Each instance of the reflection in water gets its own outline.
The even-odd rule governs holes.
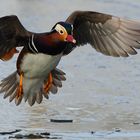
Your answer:
[[[140,54],[131,57],[127,59],[107,57],[97,53],[89,47],[85,48],[86,46],[76,50],[73,53],[63,59],[59,66],[67,73],[67,80],[64,84],[63,88],[59,90],[59,92],[56,96],[51,95],[50,100],[44,100],[43,104],[30,107],[26,104],[23,104],[17,107],[13,103],[9,104],[7,100],[3,100],[1,94],[1,100],[0,104],[1,108],[0,122],[0,126],[1,131],[10,130],[14,130],[20,128],[26,130],[26,129],[33,130],[46,130],[54,132],[67,132],[71,131],[73,132],[90,131],[94,130],[98,131],[105,130],[111,131],[115,128],[120,128],[124,130],[140,130],[140,125],[134,125],[135,122],[139,122],[140,114],[140,105],[139,100],[140,96],[139,92],[140,88],[139,84],[140,80],[139,68],[140,70],[139,60]],[[78,9],[87,10],[94,10],[108,13],[124,17],[128,17],[138,19],[140,19],[139,13],[140,1],[133,2],[130,0],[87,0],[86,3],[82,0],[74,0],[68,1],[62,0],[58,4],[58,0],[44,0],[40,1],[36,0],[13,0],[11,1],[7,0],[3,1],[1,0],[0,11],[1,16],[14,14],[18,15],[25,27],[31,31],[42,32],[49,30],[57,21],[64,20],[73,11]],[[1,79],[13,71],[14,71],[16,58],[15,58],[9,62],[1,62]],[[71,119],[75,122],[67,124],[55,123],[50,122],[50,119]],[[10,68],[6,67],[10,65]]]

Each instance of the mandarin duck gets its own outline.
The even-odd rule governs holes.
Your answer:
[[[26,30],[20,22],[17,16],[14,15],[2,17],[0,19],[0,59],[4,61],[10,60],[14,55],[14,54],[19,53],[16,64],[17,68],[15,72],[10,75],[2,80],[0,86],[0,93],[5,93],[4,98],[9,97],[10,102],[14,100],[16,105],[19,105],[23,99],[28,102],[31,107],[36,101],[39,105],[42,101],[43,97],[48,98],[50,92],[57,93],[58,87],[62,87],[62,81],[66,80],[64,72],[57,68],[57,66],[62,57],[69,54],[72,50],[78,46],[84,45],[88,43],[97,51],[109,56],[120,57],[127,57],[131,55],[137,54],[136,49],[140,49],[140,22],[125,19],[102,13],[95,12],[91,11],[75,11],[63,22],[59,22],[54,25],[50,32],[38,33],[34,33]],[[20,53],[17,49],[17,47],[22,47]]]

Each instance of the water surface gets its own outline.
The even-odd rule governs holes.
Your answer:
[[[20,134],[31,133],[51,132],[52,136],[57,136],[64,140],[88,140],[92,139],[97,140],[136,140],[140,138],[140,82],[140,50],[138,55],[127,58],[116,58],[108,57],[98,53],[88,45],[83,47],[78,48],[69,55],[63,58],[59,66],[62,69],[67,73],[67,81],[63,83],[63,87],[57,95],[51,95],[49,100],[44,100],[42,104],[31,107],[24,103],[17,107],[16,107],[14,103],[8,103],[8,100],[3,100],[3,94],[0,95],[1,100],[0,105],[0,131],[12,131],[17,129],[21,129]],[[66,19],[71,12],[75,10],[92,10],[132,19],[140,20],[140,0],[131,1],[133,0],[72,0],[68,1],[62,0],[19,0],[6,0],[4,1],[0,0],[1,3],[0,8],[0,16],[16,14],[27,29],[36,32],[42,32],[50,30],[55,23]],[[0,70],[0,80],[15,70],[16,56],[14,59],[8,62],[0,62],[1,69]],[[54,123],[50,122],[50,119],[72,119],[74,123]],[[2,135],[0,139],[8,139],[9,135]]]

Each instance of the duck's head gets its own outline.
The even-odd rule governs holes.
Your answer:
[[[56,41],[65,42],[71,43],[75,44],[76,42],[76,41],[73,36],[73,25],[70,24],[65,22],[60,22],[56,23],[52,29],[52,31],[54,31],[55,32],[54,37],[56,40]]]

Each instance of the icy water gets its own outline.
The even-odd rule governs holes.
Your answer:
[[[32,135],[43,136],[35,138],[41,139],[46,138],[46,139],[79,140],[136,140],[140,139],[140,63],[140,50],[138,55],[127,58],[116,58],[108,57],[98,53],[88,45],[83,47],[78,48],[69,55],[63,58],[59,66],[62,69],[67,73],[67,80],[63,84],[63,88],[60,89],[58,95],[51,95],[49,100],[44,100],[42,104],[31,107],[24,103],[17,107],[16,107],[14,103],[8,103],[8,100],[4,100],[2,94],[0,95],[0,140],[6,140],[10,138],[16,140],[15,136],[20,139],[23,134],[25,139],[29,139],[26,135],[30,135],[30,138],[35,139]],[[23,24],[29,31],[42,32],[49,30],[58,21],[65,20],[70,13],[75,10],[91,10],[108,13],[114,15],[132,19],[140,20],[140,0],[68,0],[70,1],[62,0],[0,0],[0,16],[15,14],[18,16]],[[8,63],[0,62],[1,69],[0,70],[0,80],[15,70],[16,57]],[[69,119],[74,121],[71,123],[58,123],[50,122],[51,119]],[[20,131],[10,134],[1,132],[11,132],[16,130]],[[50,133],[47,136],[46,132]]]

